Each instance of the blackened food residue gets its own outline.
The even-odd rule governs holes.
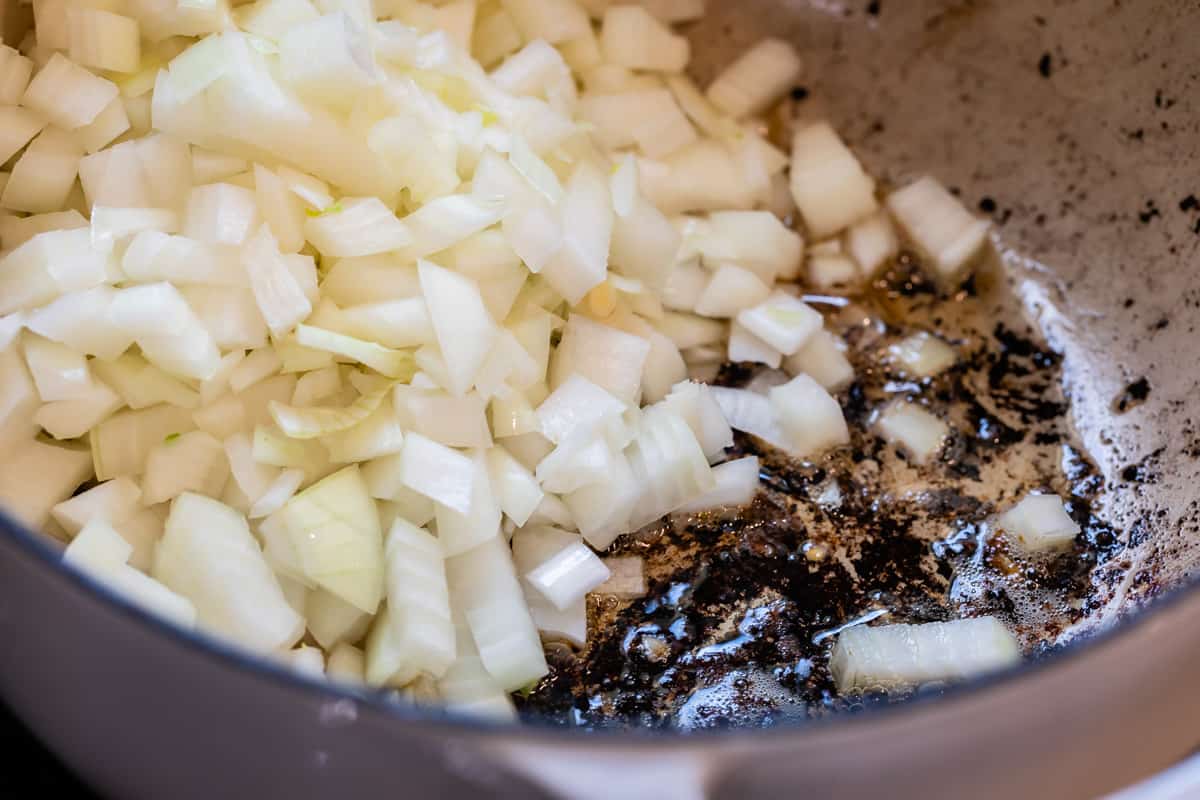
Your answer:
[[[1144,210],[1138,212],[1138,219],[1143,224],[1148,224],[1154,219],[1162,215],[1153,200],[1146,201]]]
[[[1046,52],[1041,57],[1038,62],[1037,67],[1039,72],[1043,78],[1050,78],[1052,71],[1052,57],[1050,53]]]
[[[1147,379],[1142,377],[1127,385],[1121,393],[1113,400],[1112,408],[1115,413],[1124,413],[1144,403],[1149,396],[1151,388]]]
[[[643,556],[649,593],[636,601],[589,597],[589,645],[577,654],[558,652],[548,676],[518,704],[530,721],[585,728],[632,726],[685,729],[768,725],[850,711],[903,698],[900,693],[837,694],[827,664],[837,628],[856,621],[923,622],[986,614],[999,615],[1019,636],[1028,655],[1040,654],[1090,607],[1092,570],[1120,552],[1123,540],[1091,512],[1105,481],[1072,441],[1061,384],[1060,361],[1021,320],[1020,311],[992,262],[967,291],[940,297],[906,254],[867,293],[840,309],[828,309],[827,326],[846,339],[857,381],[838,396],[851,431],[851,444],[810,464],[789,459],[750,436],[738,434],[730,457],[753,453],[761,458],[762,492],[750,508],[666,520],[616,542],[613,554]],[[1031,490],[1057,492],[1083,530],[1071,548],[1050,555],[1030,556],[991,529],[988,521]],[[872,414],[883,404],[900,395],[925,406],[951,424],[953,432],[937,463],[917,468],[871,432]],[[954,367],[935,378],[913,378],[888,365],[887,347],[917,329],[932,331],[953,345],[961,357]],[[716,382],[741,387],[757,377],[758,367],[726,364]]]

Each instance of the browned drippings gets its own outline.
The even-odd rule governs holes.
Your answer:
[[[590,600],[589,641],[582,653],[553,648],[550,674],[518,702],[525,717],[568,726],[710,727],[767,725],[849,710],[898,698],[878,691],[839,697],[827,669],[834,630],[857,621],[922,622],[985,614],[999,615],[1016,631],[1029,655],[1037,656],[1088,609],[1091,570],[1120,548],[1112,530],[1090,512],[1103,483],[1085,455],[1072,443],[1058,357],[1041,343],[992,260],[953,297],[940,296],[922,280],[911,258],[903,257],[865,295],[847,301],[811,299],[849,344],[857,382],[838,396],[851,429],[852,444],[811,464],[795,462],[739,433],[731,457],[753,452],[762,458],[762,491],[752,507],[666,521],[619,540],[612,553],[643,556],[650,590],[645,598],[623,602],[593,596]],[[1083,530],[1070,550],[1031,558],[999,536],[988,536],[984,521],[1034,488],[1061,494]],[[868,430],[871,414],[887,401],[907,395],[951,423],[955,433],[937,463],[918,468]],[[919,329],[937,333],[957,348],[961,361],[937,378],[913,381],[892,370],[883,357],[888,345]],[[761,375],[752,365],[726,365],[717,381],[741,386]]]

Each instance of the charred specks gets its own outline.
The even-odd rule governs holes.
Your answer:
[[[807,99],[809,95],[809,91],[806,87],[800,86],[796,86],[791,89],[790,94],[791,99],[798,102]]]
[[[1147,200],[1143,210],[1138,213],[1138,219],[1143,224],[1148,224],[1156,218],[1161,217],[1161,213],[1153,200]]]
[[[990,214],[995,212],[997,208],[996,200],[989,196],[985,196],[979,201],[978,206],[979,210],[984,213]]]
[[[1170,323],[1170,319],[1164,316],[1160,318],[1155,322],[1153,326],[1153,330],[1158,331],[1164,330],[1168,327]]]
[[[1147,378],[1142,377],[1126,386],[1114,400],[1112,406],[1114,413],[1124,413],[1144,403],[1150,395],[1151,386]]]
[[[1052,57],[1049,52],[1045,52],[1038,61],[1037,66],[1038,71],[1043,78],[1049,78],[1052,73]]]
[[[1167,110],[1174,106],[1176,101],[1174,99],[1166,97],[1162,89],[1156,89],[1154,97],[1154,104],[1156,108]]]
[[[1179,207],[1182,212],[1186,212],[1200,210],[1200,202],[1195,194],[1189,194],[1179,202]]]
[[[866,7],[866,14],[873,16],[878,16],[881,11],[881,3],[877,0],[871,0]]]

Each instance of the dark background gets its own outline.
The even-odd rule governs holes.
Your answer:
[[[22,799],[27,798],[61,797],[67,800],[101,800],[98,796],[87,790],[34,736],[12,713],[0,698],[0,798]]]

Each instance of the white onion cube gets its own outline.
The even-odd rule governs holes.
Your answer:
[[[736,118],[765,111],[794,85],[802,70],[801,59],[791,44],[780,39],[768,38],[762,40],[746,51],[725,68],[709,86],[706,93],[709,100],[721,111]]]
[[[899,225],[924,258],[931,262],[936,278],[945,285],[951,285],[962,279],[965,270],[980,251],[987,239],[990,223],[969,213],[960,200],[952,194],[936,179],[926,176],[890,194],[887,199],[887,206]]]
[[[796,298],[782,291],[776,291],[764,302],[754,307],[740,312],[737,316],[737,322],[753,334],[784,355],[793,355],[823,326],[821,314]]]
[[[885,441],[898,446],[917,464],[925,464],[937,455],[950,431],[949,426],[935,415],[918,405],[900,400],[893,402],[880,413],[875,423],[876,428]]]
[[[864,172],[860,163],[827,122],[818,122],[800,129],[794,136],[790,179],[793,197],[807,227],[816,238],[830,236],[875,212],[878,206],[874,194],[875,182]]]
[[[1033,551],[1046,550],[1068,546],[1082,529],[1068,514],[1061,498],[1052,494],[1029,494],[1016,505],[996,519],[996,527],[1015,537],[1018,543],[1024,548]]]

